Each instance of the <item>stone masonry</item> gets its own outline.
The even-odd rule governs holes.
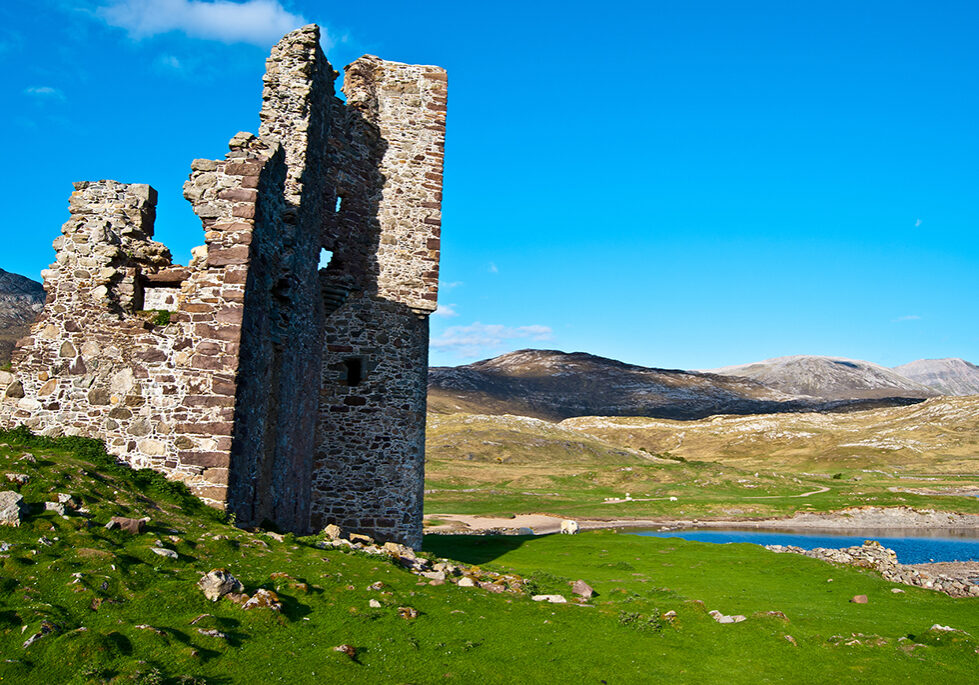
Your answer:
[[[420,546],[424,465],[428,316],[436,308],[447,82],[443,69],[362,57],[346,68],[343,102],[334,93],[335,72],[320,49],[318,26],[306,26],[282,38],[267,61],[259,135],[237,133],[224,160],[194,160],[184,193],[203,225],[205,242],[187,266],[173,265],[168,248],[152,240],[157,192],[146,185],[102,181],[76,183],[69,203],[70,217],[55,243],[56,261],[43,275],[47,299],[43,312],[13,354],[13,371],[0,371],[0,426],[24,425],[46,435],[83,435],[104,439],[110,452],[137,468],[150,467],[183,482],[208,503],[229,509],[241,526],[268,524],[303,534],[331,523],[381,539]]]

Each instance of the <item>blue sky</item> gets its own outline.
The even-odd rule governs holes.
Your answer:
[[[180,190],[193,158],[222,156],[233,133],[257,130],[264,56],[278,36],[305,22],[325,27],[325,49],[337,69],[366,52],[399,61],[442,65],[449,70],[450,88],[440,310],[432,319],[432,364],[458,364],[527,346],[585,351],[646,365],[674,368],[707,368],[790,354],[835,354],[894,366],[917,358],[956,356],[979,362],[979,88],[978,4],[970,2],[654,2],[340,3],[309,1],[106,0],[89,2],[33,1],[0,4],[0,94],[7,153],[0,172],[6,196],[0,268],[35,277],[54,258],[50,244],[66,219],[71,181],[106,178],[152,184],[161,193],[156,234],[184,264],[203,235]]]

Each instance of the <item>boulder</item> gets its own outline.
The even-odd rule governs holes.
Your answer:
[[[9,482],[14,483],[18,485],[24,485],[30,480],[30,476],[26,474],[18,473],[6,473],[6,480]]]
[[[571,583],[572,589],[572,593],[584,599],[590,599],[594,594],[594,590],[583,580],[579,579]]]
[[[868,597],[865,595],[855,595],[849,600],[851,603],[864,604],[868,604]]]
[[[232,593],[242,593],[245,587],[230,572],[222,568],[212,570],[200,578],[197,584],[208,600],[215,602],[223,596]]]
[[[459,579],[456,584],[460,587],[476,587],[476,582],[472,578],[465,576]]]
[[[22,521],[23,505],[23,498],[19,493],[12,491],[0,491],[0,525],[15,526],[19,526]]]
[[[566,598],[561,595],[555,594],[543,594],[539,595],[533,595],[532,600],[537,602],[544,601],[551,603],[565,603],[567,602]]]
[[[725,615],[716,610],[713,610],[708,613],[717,622],[723,624],[739,623],[746,620],[745,615]]]
[[[51,502],[49,501],[44,503],[46,511],[54,511],[59,515],[63,517],[67,517],[67,511],[65,505],[61,503],[57,502]]]

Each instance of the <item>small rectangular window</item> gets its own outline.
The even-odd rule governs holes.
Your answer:
[[[346,384],[349,386],[357,386],[363,381],[363,361],[360,357],[347,359],[343,362],[346,373]]]

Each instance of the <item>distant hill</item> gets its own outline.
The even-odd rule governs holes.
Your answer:
[[[19,275],[0,270],[0,364],[8,363],[15,341],[26,335],[31,324],[43,308],[45,293],[40,283]]]
[[[584,353],[567,353],[551,350],[520,350],[491,359],[456,367],[432,367],[429,372],[429,410],[438,413],[510,414],[534,417],[553,421],[578,416],[639,416],[688,420],[719,414],[750,414],[837,408],[850,402],[827,403],[822,399],[799,397],[768,387],[753,379],[712,373],[642,367]],[[921,396],[937,394],[925,387]]]
[[[895,367],[894,371],[907,378],[918,383],[929,387],[943,394],[956,396],[979,395],[979,366],[958,358],[947,358],[945,359],[925,359],[919,360]]]
[[[971,474],[975,472],[974,460],[979,446],[979,397],[935,397],[910,406],[881,408],[866,411],[715,417],[708,420],[680,422],[639,417],[577,417],[558,423],[559,428],[579,430],[594,440],[697,460],[717,461],[746,469],[783,468],[796,471],[820,471],[843,468],[872,469],[900,466],[920,468],[926,471]]]
[[[805,396],[827,400],[902,398],[927,398],[942,394],[934,389],[910,379],[888,368],[869,362],[836,357],[804,355],[775,358],[748,364],[712,369],[710,373],[749,378],[771,389],[795,396]]]

